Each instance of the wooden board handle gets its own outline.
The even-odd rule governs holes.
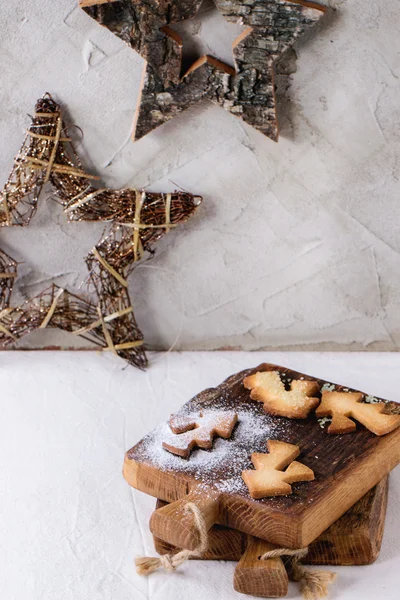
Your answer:
[[[272,558],[265,560],[260,560],[260,556],[267,552],[276,548],[274,545],[249,535],[248,540],[247,548],[236,567],[234,575],[234,589],[240,593],[252,595],[266,598],[271,597],[283,597],[287,595],[288,591],[288,576],[283,562],[280,557]]]
[[[152,515],[150,521],[150,529],[153,535],[162,540],[179,548],[194,550],[199,546],[200,540],[199,534],[193,514],[184,509],[188,503],[194,503],[199,510],[205,522],[207,531],[218,521],[219,515],[219,495],[211,493],[202,494],[195,491],[181,499],[156,510]]]

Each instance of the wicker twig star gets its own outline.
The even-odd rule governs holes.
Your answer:
[[[37,296],[16,307],[11,306],[12,289],[17,275],[17,263],[0,249],[0,347],[9,345],[36,329],[51,327],[64,330],[89,340],[107,351],[111,351],[133,365],[144,368],[147,362],[142,335],[136,323],[128,290],[127,277],[146,251],[152,253],[155,242],[172,228],[187,220],[201,202],[201,198],[185,192],[157,194],[131,189],[115,190],[94,188],[89,181],[97,178],[85,173],[68,136],[60,108],[50,96],[46,95],[38,101],[32,122],[5,187],[0,193],[0,226],[27,226],[36,210],[39,196],[44,184],[49,181],[54,187],[65,214],[70,221],[103,221],[109,224],[105,235],[85,259],[89,272],[87,295],[76,295],[54,284]]]
[[[136,114],[134,138],[138,139],[203,99],[209,99],[243,120],[274,140],[278,141],[278,129],[274,81],[274,63],[306,30],[323,16],[326,8],[307,0],[214,0],[217,8],[228,21],[241,23],[247,28],[233,43],[235,70],[208,54],[198,60],[181,76],[182,42],[178,34],[171,29],[171,24],[194,17],[204,0],[80,0],[80,4],[87,13],[126,42],[145,59],[146,63],[140,99]]]

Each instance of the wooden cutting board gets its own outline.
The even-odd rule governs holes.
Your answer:
[[[337,565],[366,565],[377,559],[381,545],[385,520],[388,490],[388,477],[386,477],[371,490],[309,546],[309,551],[302,564]],[[227,560],[238,561],[234,574],[234,587],[237,592],[264,597],[282,597],[287,595],[289,579],[284,562],[281,558],[260,561],[258,557],[273,547],[267,542],[226,527],[215,525],[209,530],[208,549],[197,559],[206,560]],[[159,554],[174,553],[179,550],[154,536],[155,549]],[[157,510],[166,504],[158,499],[156,506]]]
[[[385,436],[377,437],[359,424],[355,432],[344,435],[330,435],[321,427],[313,412],[307,419],[295,420],[266,414],[261,403],[251,400],[249,391],[243,387],[243,378],[258,371],[277,370],[285,382],[301,378],[318,382],[321,387],[328,383],[337,391],[357,391],[308,376],[276,365],[262,364],[256,368],[243,371],[230,377],[218,387],[203,391],[182,407],[178,414],[184,416],[212,410],[232,410],[238,413],[238,424],[229,440],[216,439],[211,451],[195,450],[188,460],[171,454],[162,448],[162,443],[169,434],[169,423],[162,424],[126,453],[123,475],[131,486],[171,504],[154,512],[150,525],[154,535],[180,548],[196,549],[200,541],[193,516],[185,511],[187,501],[194,502],[202,513],[208,529],[217,523],[260,538],[282,547],[297,548],[307,546],[340,517],[400,462],[400,427]],[[301,453],[298,460],[312,469],[315,474],[315,481],[295,484],[291,495],[257,500],[251,498],[241,476],[243,470],[252,468],[250,456],[253,452],[266,452],[267,439],[276,439],[301,446]]]
[[[341,517],[316,539],[309,547],[309,551],[302,563],[312,565],[355,566],[371,564],[377,559],[381,546],[384,529],[388,492],[388,477],[385,477]],[[213,560],[240,561],[249,545],[251,536],[242,532],[219,525],[215,525],[209,530],[208,547],[205,553],[194,560]],[[154,546],[157,553],[161,555],[178,551],[179,549],[154,536]],[[157,499],[156,510],[165,506],[165,502]]]

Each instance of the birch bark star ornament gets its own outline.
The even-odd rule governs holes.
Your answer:
[[[254,127],[276,142],[279,136],[276,109],[274,78],[274,66],[276,61],[304,32],[324,15],[326,8],[308,0],[214,0],[217,9],[228,22],[243,25],[244,30],[235,40],[232,47],[234,68],[211,55],[203,55],[182,73],[182,60],[183,48],[182,39],[173,28],[174,24],[195,17],[202,4],[202,0],[80,0],[80,5],[89,15],[122,39],[146,60],[140,96],[135,117],[134,138],[139,139],[150,132],[200,101],[208,99]]]

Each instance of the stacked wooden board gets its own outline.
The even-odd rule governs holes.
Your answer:
[[[209,532],[208,553],[202,558],[221,558],[239,561],[235,574],[235,587],[238,591],[263,596],[281,596],[287,593],[287,575],[281,558],[258,561],[259,556],[273,547],[298,548],[310,546],[307,561],[312,564],[367,564],[377,557],[382,537],[387,495],[387,475],[400,461],[400,426],[386,435],[377,436],[359,424],[353,433],[342,435],[329,435],[325,424],[318,420],[313,411],[304,419],[291,419],[266,413],[262,404],[253,400],[242,382],[249,375],[271,371],[277,372],[288,390],[293,380],[317,382],[319,390],[329,389],[350,394],[355,391],[274,365],[265,364],[232,376],[216,388],[205,390],[182,407],[173,419],[184,422],[199,414],[234,412],[237,416],[237,423],[229,439],[216,438],[210,450],[194,450],[188,459],[170,453],[162,446],[171,441],[171,429],[168,423],[163,424],[147,436],[126,454],[124,476],[132,486],[161,500],[149,523],[156,540],[156,548],[162,553],[178,548],[196,549],[199,543],[199,532],[192,515],[184,511],[188,501],[194,502],[201,512]],[[242,471],[251,469],[251,454],[266,452],[266,441],[270,439],[298,445],[301,450],[299,461],[314,471],[315,480],[293,484],[292,495],[252,499],[242,477]],[[364,394],[364,400],[377,402],[381,400]]]

